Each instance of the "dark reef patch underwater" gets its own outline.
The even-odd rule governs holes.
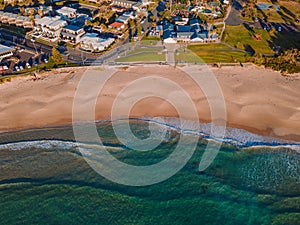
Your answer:
[[[89,166],[75,146],[72,134],[72,127],[58,127],[23,131],[0,134],[0,224],[120,224],[203,224],[207,225],[214,224],[219,225],[231,224],[300,225],[300,153],[294,150],[282,147],[274,148],[267,147],[241,148],[228,144],[224,144],[214,161],[206,171],[199,172],[198,167],[206,145],[207,140],[200,138],[195,152],[185,167],[172,177],[160,183],[143,187],[131,187],[114,183],[100,176]],[[98,125],[98,131],[105,145],[109,147],[112,154],[121,161],[135,165],[148,165],[161,161],[171,153],[178,140],[179,134],[175,131],[170,129],[165,140],[155,149],[148,152],[133,151],[122,145],[116,138],[109,122],[103,122]],[[144,138],[149,135],[147,122],[139,121],[132,121],[131,127],[136,136]]]

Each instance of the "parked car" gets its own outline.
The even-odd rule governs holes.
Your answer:
[[[4,70],[8,70],[9,69],[8,66],[4,65],[3,68]]]
[[[25,69],[24,68],[21,64],[20,67],[19,67],[21,71]]]
[[[33,64],[34,66],[38,66],[38,61],[39,60],[35,59]]]
[[[8,69],[8,67],[6,66],[0,66],[0,71],[4,71]]]
[[[26,67],[30,69],[31,67],[29,63],[27,61],[26,66]]]
[[[20,70],[19,66],[15,66],[15,71],[19,72]]]

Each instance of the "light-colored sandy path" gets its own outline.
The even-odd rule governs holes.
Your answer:
[[[253,66],[247,66],[246,68],[234,67],[212,68],[212,72],[216,75],[226,100],[228,126],[242,128],[255,133],[300,141],[300,75],[285,77],[276,72]],[[72,123],[72,104],[77,85],[86,68],[66,69],[59,71],[54,71],[47,75],[43,75],[41,79],[34,81],[31,77],[15,79],[11,82],[0,85],[0,131],[37,127],[61,125]],[[190,95],[196,106],[201,122],[210,122],[210,110],[202,92],[195,83],[179,70],[166,66],[147,66],[139,67],[135,66],[125,70],[121,69],[108,81],[99,98],[96,108],[96,120],[109,118],[113,101],[121,89],[137,78],[154,74],[171,80],[182,86]],[[131,117],[156,116],[172,117],[177,116],[176,110],[168,103],[158,98],[148,98],[141,101],[134,106],[131,112]],[[87,95],[86,101],[90,101]]]

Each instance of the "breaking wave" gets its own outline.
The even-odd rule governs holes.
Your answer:
[[[232,128],[226,128],[225,136],[222,138],[210,135],[212,129],[224,129],[224,127],[219,126],[209,123],[202,123],[186,120],[181,120],[178,118],[164,118],[160,117],[158,118],[131,118],[132,121],[143,122],[156,125],[158,130],[175,131],[184,135],[196,135],[208,141],[220,142],[232,145],[241,148],[262,148],[266,147],[271,148],[287,148],[295,150],[300,154],[300,142],[290,141],[272,137],[257,135],[242,129]],[[48,149],[56,148],[63,149],[69,149],[79,147],[92,147],[91,144],[78,143],[74,141],[54,140],[42,140],[26,141],[22,141],[0,144],[0,150],[6,149],[13,150],[20,150],[35,147],[33,148]],[[96,123],[110,122],[106,120],[101,120]],[[116,119],[121,122],[129,119]]]

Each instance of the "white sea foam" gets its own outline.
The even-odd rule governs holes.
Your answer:
[[[80,147],[80,151],[82,151],[88,153],[90,149],[99,148],[99,149],[104,147],[94,144],[80,143],[71,141],[55,140],[36,140],[32,141],[24,141],[14,142],[10,143],[0,144],[0,151],[3,150],[11,150],[16,151],[33,148],[42,149],[52,149],[69,150],[73,148],[75,149],[76,148]],[[108,146],[110,147],[105,146],[111,150],[121,150],[121,147],[114,147]]]
[[[226,127],[226,131],[224,137],[220,138],[221,137],[211,135],[211,130],[224,129],[224,127],[218,126],[211,123],[200,123],[196,121],[183,121],[181,122],[179,118],[162,118],[166,122],[161,124],[161,118],[158,123],[154,118],[143,118],[143,120],[154,123],[164,126],[168,127],[169,129],[173,129],[181,133],[188,134],[197,135],[202,137],[208,140],[227,143],[240,147],[262,146],[275,147],[283,147],[292,148],[299,151],[300,146],[300,142],[284,140],[278,138],[254,134],[245,130],[234,128]]]
[[[63,150],[66,149],[66,150],[72,148],[76,147],[78,145],[74,142],[65,141],[57,140],[37,140],[33,141],[23,141],[10,143],[2,144],[0,146],[0,150],[6,149],[13,150],[21,150],[30,148],[35,147],[33,148],[46,149],[58,148]]]
[[[300,143],[291,141],[283,140],[282,139],[254,134],[244,130],[235,128],[226,128],[225,136],[221,138],[210,135],[212,129],[223,129],[223,127],[217,126],[211,123],[200,123],[196,121],[181,120],[178,118],[157,118],[146,117],[142,118],[133,118],[130,120],[142,121],[152,123],[158,125],[158,128],[161,129],[173,130],[186,135],[196,135],[205,139],[209,141],[221,142],[231,144],[238,147],[243,148],[261,148],[265,147],[276,148],[287,148],[295,150],[300,154]],[[72,141],[52,140],[38,140],[34,141],[23,141],[11,143],[0,144],[0,150],[6,149],[15,150],[20,150],[30,148],[32,147],[42,149],[51,149],[55,148],[64,149],[69,149],[79,147],[87,149],[93,147],[91,144],[76,143]],[[100,122],[110,122],[107,120],[101,120]],[[120,122],[128,119],[118,119]],[[163,140],[167,140],[166,136]]]

